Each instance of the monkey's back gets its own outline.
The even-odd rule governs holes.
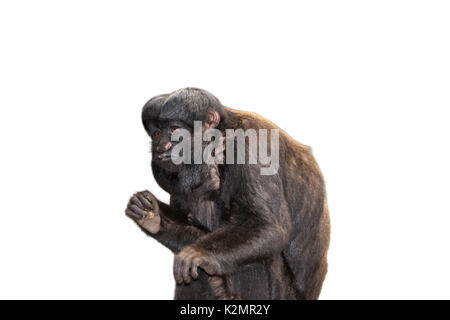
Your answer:
[[[280,167],[278,173],[283,183],[284,195],[290,211],[292,227],[292,234],[288,247],[283,250],[280,262],[275,261],[274,264],[286,264],[282,268],[294,284],[297,299],[318,299],[327,270],[327,253],[330,236],[330,223],[326,195],[325,184],[320,169],[313,156],[310,148],[294,140],[285,132],[271,122],[256,114],[252,113],[239,111],[227,108],[234,118],[243,122],[233,124],[245,130],[250,128],[257,129],[279,129],[279,151]]]
[[[280,158],[284,155],[284,160],[280,159],[280,163],[286,163],[286,167],[280,166],[284,184],[285,194],[291,213],[294,228],[293,237],[289,247],[283,253],[295,277],[297,290],[301,298],[318,299],[327,271],[327,254],[330,237],[330,222],[326,196],[325,183],[318,165],[313,156],[310,148],[297,142],[283,132],[280,136]]]

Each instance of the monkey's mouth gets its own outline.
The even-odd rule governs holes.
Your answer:
[[[157,156],[158,160],[163,161],[167,161],[171,159],[171,154],[169,153],[163,153],[161,154],[160,154]]]

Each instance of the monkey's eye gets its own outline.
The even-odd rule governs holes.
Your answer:
[[[161,134],[161,132],[160,131],[156,131],[153,133],[153,137],[157,139],[160,138]]]
[[[180,127],[175,126],[171,126],[170,128],[170,132],[173,133]]]

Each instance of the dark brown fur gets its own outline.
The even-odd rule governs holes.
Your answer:
[[[203,202],[185,190],[199,187],[194,172],[202,172],[202,166],[187,165],[175,168],[166,163],[158,162],[154,153],[152,167],[155,178],[162,188],[171,194],[170,205],[160,202],[146,191],[159,204],[160,230],[156,234],[148,233],[175,253],[174,274],[178,283],[175,294],[175,299],[218,299],[217,294],[232,292],[247,299],[318,299],[327,270],[326,256],[329,243],[329,220],[324,182],[318,166],[311,153],[311,149],[297,142],[280,129],[280,168],[274,176],[260,176],[260,164],[219,165],[220,189],[210,195],[207,202]],[[150,135],[153,126],[162,127],[163,123],[181,119],[187,123],[194,120],[204,120],[208,109],[219,113],[221,119],[217,128],[224,132],[226,128],[239,129],[273,129],[278,127],[257,115],[223,107],[215,97],[203,90],[187,88],[172,93],[155,97],[146,104],[143,111],[144,126]],[[129,206],[126,213],[136,221],[136,212]],[[194,216],[202,212],[211,212],[204,218]],[[165,142],[163,137],[160,141],[153,141],[154,147]],[[199,209],[198,205],[206,205],[206,209]],[[188,219],[190,212],[195,218]],[[216,283],[217,293],[212,289]]]

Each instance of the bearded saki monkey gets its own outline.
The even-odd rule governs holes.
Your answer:
[[[131,198],[126,209],[126,215],[135,221],[143,231],[171,250],[175,254],[173,269],[176,284],[175,299],[318,299],[327,270],[327,253],[329,242],[330,228],[324,181],[310,148],[297,142],[272,123],[255,114],[224,107],[217,98],[207,91],[195,88],[184,88],[168,94],[163,94],[150,99],[144,106],[142,112],[142,122],[152,141],[152,169],[154,177],[160,186],[170,194],[170,204],[163,203],[148,191],[137,192]],[[223,134],[226,147],[219,151],[228,157],[223,163],[187,163],[175,164],[173,151],[181,141],[175,141],[171,137],[182,129],[193,137],[195,130],[195,122],[200,123],[202,133],[213,129]],[[260,161],[239,163],[227,159],[230,154],[237,156],[236,135],[229,138],[228,129],[237,130],[278,130],[278,141],[269,141],[267,149],[277,143],[279,164],[277,170],[270,174],[262,174],[262,168],[267,166]],[[244,135],[245,147],[245,159],[249,158],[250,137]],[[231,139],[232,145],[232,151],[227,147]],[[256,136],[257,142],[261,142],[261,136]]]

